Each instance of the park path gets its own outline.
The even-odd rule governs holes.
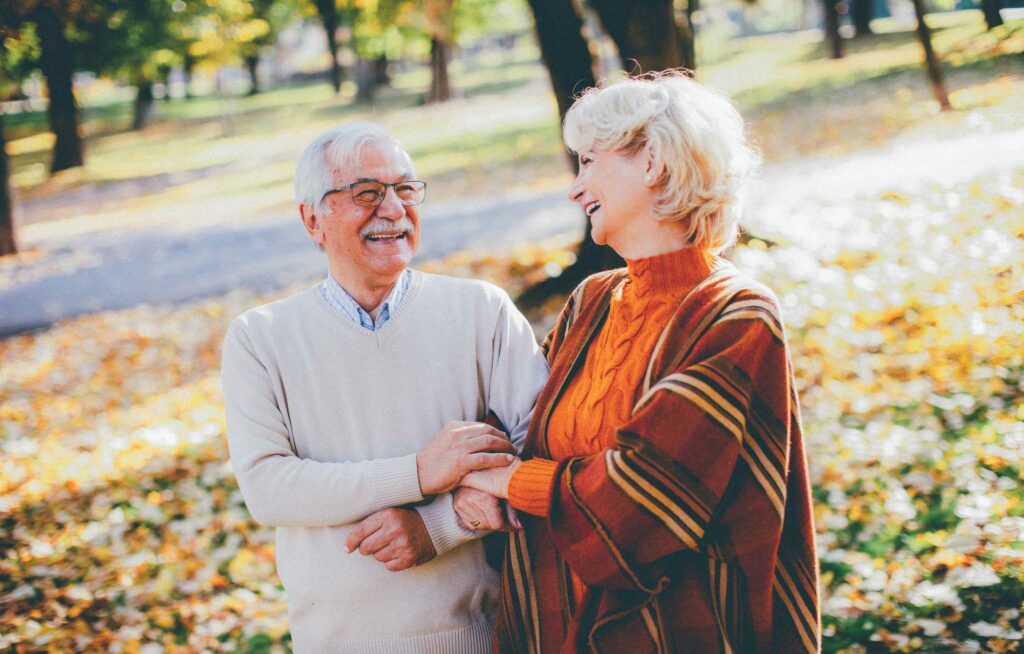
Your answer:
[[[296,218],[283,210],[280,215],[261,221],[177,230],[159,226],[145,230],[126,231],[114,227],[70,234],[43,232],[22,245],[43,253],[0,270],[0,338],[28,330],[44,328],[58,320],[92,312],[121,309],[146,304],[175,304],[218,295],[242,287],[268,292],[301,280],[313,280],[325,273],[325,257],[312,246]],[[836,158],[807,159],[766,167],[749,205],[749,227],[753,233],[818,250],[845,229],[856,227],[856,213],[862,202],[889,190],[909,194],[937,192],[943,187],[994,173],[1024,168],[1024,129],[1012,131],[970,133],[949,139],[896,141],[885,148]],[[502,249],[582,228],[582,216],[560,190],[503,197],[481,197],[424,205],[419,261],[434,259],[465,249]]]

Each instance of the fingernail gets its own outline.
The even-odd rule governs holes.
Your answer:
[[[506,460],[510,462],[514,461],[515,458],[514,455],[510,454],[506,454],[505,456]]]

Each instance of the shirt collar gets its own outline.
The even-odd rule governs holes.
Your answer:
[[[320,283],[321,293],[326,301],[335,309],[355,323],[371,331],[377,331],[390,319],[392,311],[396,310],[408,289],[411,277],[411,271],[407,268],[402,273],[382,303],[375,321],[330,274]]]

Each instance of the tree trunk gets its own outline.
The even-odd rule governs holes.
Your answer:
[[[985,19],[988,30],[1004,24],[1000,12],[1003,6],[1003,0],[981,0],[981,6]]]
[[[861,37],[874,34],[869,24],[874,16],[874,0],[851,0],[850,5],[851,18],[853,23],[855,37]]]
[[[244,58],[246,68],[250,78],[250,88],[248,92],[248,96],[257,95],[260,91],[257,70],[260,58],[259,55],[249,55]]]
[[[171,82],[172,68],[167,66],[160,66],[159,79],[164,90],[160,100],[167,103],[171,98]]]
[[[831,47],[831,58],[835,59],[839,59],[843,57],[843,52],[842,39],[839,30],[839,15],[837,5],[837,0],[823,0],[825,33]]]
[[[137,92],[134,104],[133,120],[131,129],[137,131],[146,127],[149,123],[153,110],[154,103],[153,82],[146,78],[141,78],[137,84]]]
[[[952,108],[948,98],[948,94],[945,86],[940,62],[932,47],[930,31],[925,21],[925,15],[924,0],[912,0],[917,20],[917,34],[924,50],[926,69],[934,97],[939,102],[941,110],[946,111]]]
[[[623,2],[619,0],[591,0],[591,5],[598,14],[605,29],[616,45],[626,71],[632,74],[657,71],[684,66],[684,42],[686,36],[676,23],[672,0],[635,0],[631,2]]]
[[[449,72],[449,66],[455,37],[454,14],[454,0],[422,0],[421,5],[428,33],[431,38],[430,63],[432,78],[426,97],[426,103],[444,102],[452,98],[453,94]]]
[[[373,62],[373,74],[375,84],[379,86],[388,86],[392,82],[388,71],[388,66],[389,62],[386,54],[380,54]]]
[[[432,73],[432,82],[427,94],[427,102],[431,103],[448,101],[452,96],[452,91],[448,69],[451,56],[451,44],[434,35],[431,40],[431,50],[430,65]]]
[[[528,0],[535,18],[535,26],[542,58],[548,71],[561,120],[571,106],[577,94],[596,84],[591,54],[582,33],[583,22],[574,5],[573,0]],[[576,165],[576,157],[570,157],[572,165]]]
[[[373,62],[369,60],[359,57],[356,62],[355,69],[355,80],[357,88],[355,100],[358,103],[370,103],[374,100],[377,88],[376,77]]]
[[[186,52],[183,57],[183,71],[184,79],[185,99],[189,100],[194,97],[191,90],[191,84],[193,72],[197,61],[195,57]]]
[[[576,95],[596,84],[591,54],[582,33],[583,22],[572,0],[528,0],[535,19],[535,26],[542,58],[548,71],[561,120],[571,106]],[[597,245],[591,238],[589,221],[583,216],[585,227],[584,234],[578,247],[576,261],[559,276],[550,278],[527,289],[517,300],[523,306],[540,306],[549,296],[569,292],[589,274],[623,265],[623,261],[610,247]],[[574,172],[579,168],[576,158],[570,154],[569,159]]]
[[[683,59],[685,68],[695,72],[697,68],[696,49],[696,39],[697,29],[693,21],[693,15],[699,8],[699,4],[698,0],[689,0],[686,7],[684,24],[680,25],[680,32],[682,39]]]
[[[6,154],[5,139],[2,118],[2,113],[0,113],[0,256],[14,254],[18,251],[14,222],[13,199],[9,181],[10,175],[9,161]]]
[[[73,72],[72,49],[64,34],[64,27],[60,19],[47,3],[39,2],[29,17],[36,22],[41,49],[40,66],[47,81],[49,96],[48,116],[51,129],[56,137],[51,168],[52,173],[83,165],[82,143],[79,131],[78,112],[73,92],[72,76]]]
[[[330,77],[332,86],[336,94],[340,92],[342,73],[338,58],[337,30],[339,26],[339,22],[334,0],[316,0],[315,4],[322,21],[326,34],[330,56]]]

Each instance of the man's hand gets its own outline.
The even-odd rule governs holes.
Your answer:
[[[361,554],[373,556],[391,571],[400,571],[427,562],[437,555],[427,530],[418,512],[412,509],[389,508],[374,513],[362,520],[346,539],[346,548],[350,553],[358,549]]]
[[[509,480],[522,462],[519,458],[515,458],[511,464],[505,467],[474,471],[465,475],[460,483],[465,487],[476,489],[502,499],[507,499]]]
[[[416,456],[420,488],[423,495],[430,495],[449,491],[455,487],[466,473],[476,470],[507,466],[514,460],[514,448],[504,433],[489,425],[471,422],[451,421]]]
[[[492,495],[470,488],[463,487],[455,490],[453,505],[459,519],[467,529],[475,530],[505,531],[522,527],[515,510]]]

